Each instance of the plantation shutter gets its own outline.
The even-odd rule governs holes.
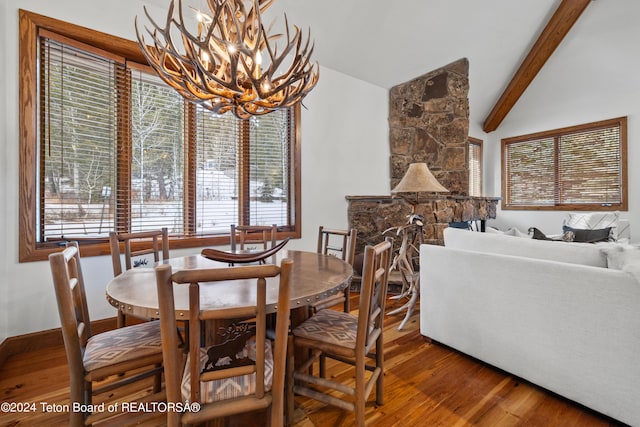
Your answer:
[[[482,196],[482,143],[469,140],[468,144],[469,170],[469,196]]]
[[[106,55],[96,56],[92,47],[83,48],[79,43],[68,44],[45,32],[40,39],[41,88],[40,121],[40,143],[39,152],[41,157],[39,211],[39,242],[71,238],[93,238],[107,236],[109,231],[113,229],[113,216],[115,173],[114,155],[117,129],[117,109],[116,86],[125,73],[122,61],[117,61]]]
[[[277,110],[269,114],[250,118],[249,182],[250,188],[250,224],[255,225],[287,225],[291,224],[289,199],[290,179],[288,174],[291,155],[289,150],[290,118],[290,110]]]
[[[526,141],[507,144],[505,148],[505,177],[506,183],[505,194],[508,205],[529,206],[552,206],[554,202],[554,138],[547,138],[538,140]]]

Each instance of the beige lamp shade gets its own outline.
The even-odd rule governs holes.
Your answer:
[[[442,186],[433,175],[428,168],[426,163],[412,163],[401,180],[391,192],[392,193],[428,192],[448,192],[449,190]]]

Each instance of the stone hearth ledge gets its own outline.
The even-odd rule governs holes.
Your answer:
[[[425,243],[440,245],[444,245],[443,232],[450,222],[473,221],[479,221],[496,218],[496,210],[500,197],[471,196],[455,195],[432,195],[420,194],[414,213],[423,215],[425,219]],[[412,213],[412,205],[399,196],[383,195],[381,196],[345,196],[348,203],[348,220],[349,228],[357,228],[358,234],[356,253],[362,253],[366,244],[375,244],[383,240],[383,232],[387,229],[405,224],[408,216]]]

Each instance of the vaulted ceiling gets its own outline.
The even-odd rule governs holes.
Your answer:
[[[562,4],[573,14],[580,15],[588,0],[324,0],[275,0],[265,15],[266,23],[276,20],[276,28],[284,22],[282,14],[286,13],[289,23],[299,25],[306,32],[310,27],[312,37],[315,41],[315,58],[321,65],[387,89],[464,57],[470,60],[470,117],[488,132],[496,128],[526,87],[521,79],[516,90],[501,96],[524,61],[547,25]],[[570,28],[563,19],[548,35],[559,43]],[[147,2],[166,7],[168,0],[147,0]],[[206,8],[206,0],[183,1],[187,4],[202,3],[201,7]],[[549,55],[550,45],[545,45],[537,54]],[[535,72],[519,76],[526,79],[535,77]],[[562,42],[554,55],[563,55]]]
[[[501,95],[557,9],[563,2],[559,0],[404,0],[400,1],[362,0],[276,0],[270,11],[280,17],[285,11],[290,22],[310,29],[316,44],[316,57],[322,65],[385,88],[389,88],[464,57],[470,61],[470,107],[472,118],[481,123],[491,117],[492,122],[486,131],[494,130],[520,95],[511,91],[505,101],[511,105],[496,105]],[[572,4],[585,3],[581,0],[570,0]],[[490,117],[494,106],[501,108]],[[550,53],[547,46],[542,49],[542,54]],[[553,31],[563,31],[556,26]]]

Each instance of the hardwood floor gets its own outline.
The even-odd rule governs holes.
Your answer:
[[[371,426],[577,426],[617,426],[621,424],[440,344],[426,342],[419,333],[419,318],[417,310],[402,331],[395,330],[403,316],[387,316],[385,332],[385,404],[376,408],[373,392],[367,404],[366,422]],[[67,425],[68,415],[50,407],[48,413],[42,404],[68,405],[68,374],[63,346],[56,346],[10,357],[0,368],[0,390],[3,402],[35,403],[35,412],[0,413],[0,426],[38,426]],[[306,417],[296,422],[295,427],[353,426],[353,414],[300,397],[296,397],[296,404],[304,410]],[[226,425],[233,427],[260,426],[265,418],[256,413],[230,419]],[[334,364],[329,364],[328,375],[348,379],[351,373]],[[164,426],[163,416],[141,424],[145,426]],[[399,302],[389,301],[389,310]],[[357,300],[352,302],[352,307],[357,307]],[[132,389],[131,393],[141,391]]]

